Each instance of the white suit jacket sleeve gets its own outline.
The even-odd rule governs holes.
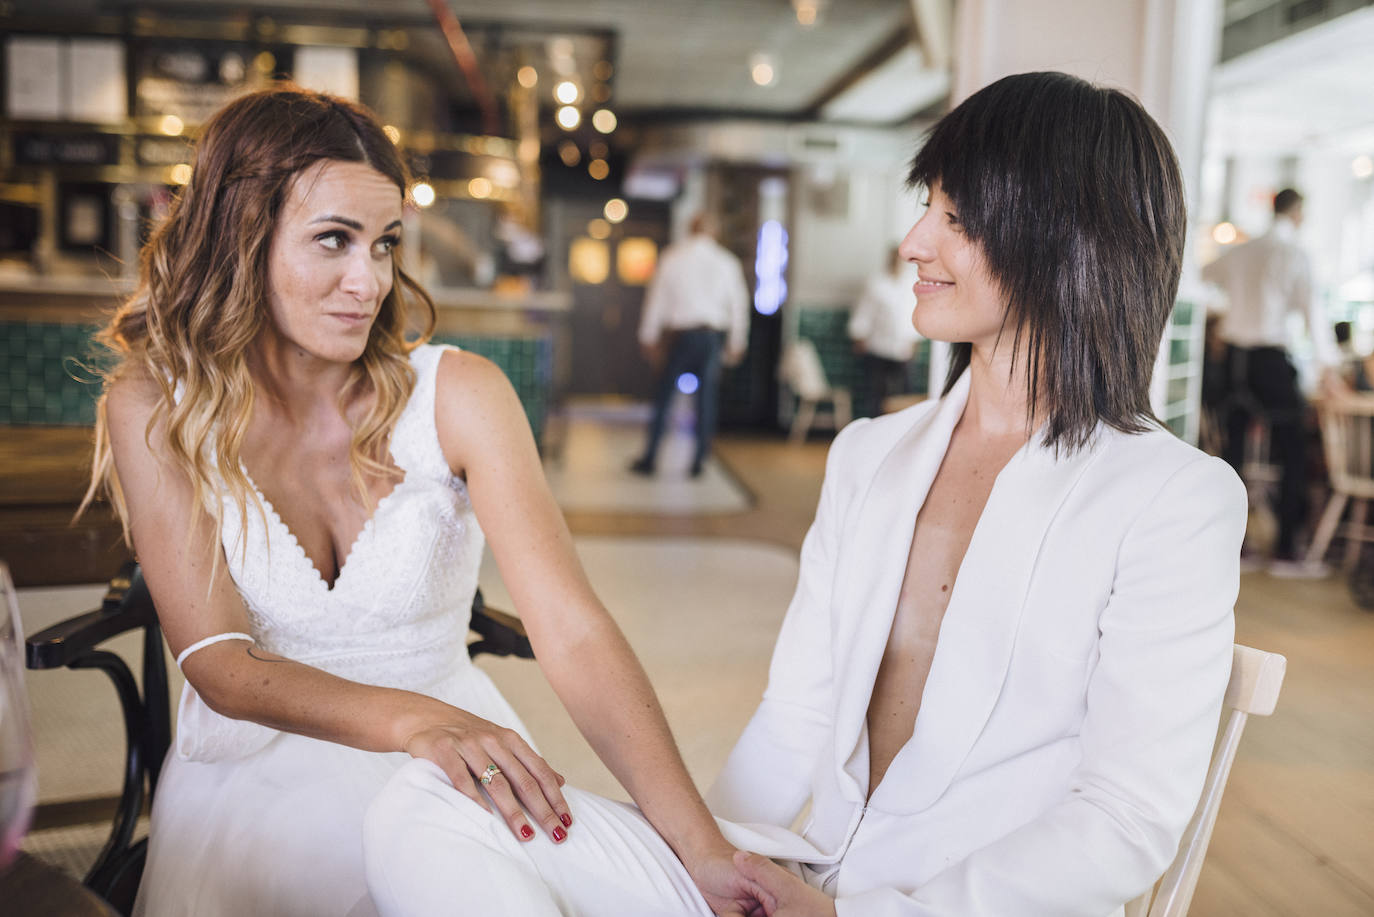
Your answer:
[[[1003,917],[1014,914],[1104,917],[1149,887],[1168,865],[1199,798],[1214,739],[1232,655],[1233,607],[1238,587],[1238,555],[1245,522],[1245,493],[1238,480],[1220,460],[1201,456],[1176,472],[1128,529],[1121,546],[1111,598],[1100,616],[1099,658],[1087,687],[1087,714],[1080,733],[1082,757],[1069,794],[1042,815],[965,858],[907,895],[885,888],[837,900],[838,917]]]
[[[791,826],[810,797],[814,766],[832,730],[833,706],[829,612],[843,510],[840,488],[854,476],[843,456],[853,430],[868,421],[861,420],[847,426],[832,443],[816,516],[801,549],[798,583],[776,643],[764,697],[705,799],[714,816],[737,822]]]

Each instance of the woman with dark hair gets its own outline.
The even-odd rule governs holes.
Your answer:
[[[119,358],[100,404],[92,495],[103,486],[117,508],[144,570],[166,638],[188,682],[180,702],[175,748],[165,764],[152,814],[151,843],[136,913],[150,915],[338,915],[374,913],[363,877],[362,820],[370,799],[405,762],[416,759],[450,793],[492,811],[518,843],[562,843],[579,830],[556,772],[533,750],[516,715],[466,653],[467,624],[485,538],[489,540],[547,677],[588,739],[660,830],[713,906],[734,906],[732,853],[690,782],[652,690],[625,640],[590,588],[544,478],[523,409],[502,372],[479,356],[423,343],[435,321],[434,305],[399,266],[406,167],[374,116],[357,104],[308,91],[283,87],[239,97],[211,118],[198,142],[191,180],[143,252],[139,290],[111,321],[104,338]],[[426,330],[417,341],[406,337],[415,305]]]
[[[1147,385],[1179,279],[1185,224],[1183,189],[1175,158],[1161,129],[1133,99],[1062,73],[1009,76],[973,95],[939,122],[914,160],[910,179],[929,193],[929,207],[901,244],[902,256],[919,266],[914,321],[922,335],[954,344],[954,363],[941,398],[844,429],[832,446],[817,516],[802,548],[800,580],[776,646],[767,692],[707,799],[732,842],[755,853],[735,857],[758,899],[757,914],[898,917],[1114,914],[1153,883],[1171,859],[1200,794],[1229,672],[1246,495],[1230,467],[1176,439],[1150,413]],[[446,885],[441,866],[485,862],[486,850],[515,847],[487,829],[471,805],[447,811],[418,790],[413,765],[398,774],[369,812],[366,842],[370,884],[385,915],[458,913],[442,903],[474,882],[471,872]],[[634,845],[607,819],[564,850],[523,849],[559,896],[580,882],[578,858]],[[665,887],[651,913],[703,913]],[[557,914],[557,909],[507,910],[483,898],[482,914]]]

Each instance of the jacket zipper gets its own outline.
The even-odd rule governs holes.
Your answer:
[[[822,881],[822,890],[833,897],[832,888],[836,883],[845,858],[868,811],[868,802],[862,808],[856,821],[835,864],[835,869]]]

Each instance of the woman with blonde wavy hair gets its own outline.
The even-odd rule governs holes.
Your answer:
[[[498,814],[524,844],[561,844],[577,834],[578,798],[532,747],[516,714],[466,655],[467,620],[485,536],[489,541],[548,679],[590,742],[672,848],[713,910],[748,910],[748,896],[724,840],[689,779],[643,670],[585,578],[544,478],[520,403],[501,371],[480,356],[424,343],[434,323],[434,303],[399,266],[407,170],[374,116],[354,103],[287,86],[233,100],[204,126],[191,180],[143,252],[139,291],[111,320],[103,339],[120,357],[100,406],[92,494],[104,487],[121,515],[187,684],[152,817],[150,853],[136,910],[140,914],[372,914],[362,863],[362,815],[379,789],[407,760],[422,759],[453,791]],[[407,338],[416,305],[427,331]],[[681,869],[645,861],[640,869]]]

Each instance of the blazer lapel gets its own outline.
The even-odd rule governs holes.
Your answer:
[[[911,740],[897,754],[872,802],[885,811],[914,813],[926,809],[944,793],[979,736],[1000,694],[1040,548],[1059,508],[1099,450],[1096,442],[1072,455],[1057,457],[1039,443],[1040,431],[1000,472],[964,557],[942,624]]]
[[[916,517],[938,470],[967,399],[969,381],[966,373],[935,410],[919,419],[882,460],[845,535],[845,546],[838,564],[842,575],[837,578],[837,600],[841,605],[834,631],[836,671],[841,674],[835,717],[835,746],[837,775],[844,795],[859,802],[868,797],[867,747],[859,748],[873,687],[890,630],[908,558]]]

